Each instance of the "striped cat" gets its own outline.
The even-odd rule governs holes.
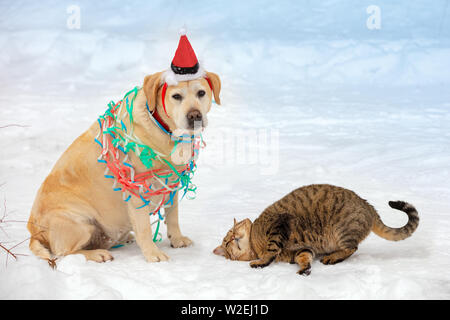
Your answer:
[[[324,184],[318,184],[301,187],[293,191],[267,208],[263,212],[253,223],[248,219],[238,222],[234,221],[234,225],[224,238],[222,244],[215,249],[214,253],[232,260],[251,261],[250,266],[254,268],[267,266],[274,261],[280,261],[296,263],[300,266],[299,274],[309,275],[312,261],[315,256],[320,257],[323,264],[335,264],[346,259],[356,251],[360,242],[366,238],[370,231],[385,239],[393,241],[402,240],[410,236],[417,229],[419,218],[416,209],[411,205],[402,201],[389,201],[390,207],[403,211],[407,214],[409,219],[407,224],[400,228],[390,228],[383,223],[374,207],[355,193],[345,188]]]

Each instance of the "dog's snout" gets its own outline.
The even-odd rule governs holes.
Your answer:
[[[200,111],[195,109],[188,111],[187,116],[188,124],[190,128],[194,128],[195,122],[201,123],[202,121],[202,115]]]

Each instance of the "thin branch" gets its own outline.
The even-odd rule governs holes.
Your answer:
[[[12,247],[11,246],[10,250],[15,248],[20,245],[26,241],[30,240],[31,238],[32,237],[28,237],[28,238],[16,244]]]
[[[15,223],[26,223],[29,221],[15,220],[3,220],[5,221],[0,220],[0,222],[7,223],[12,223],[10,222]]]
[[[7,232],[6,232],[2,226],[0,226],[0,230],[9,238],[9,236]]]
[[[4,202],[3,207],[4,207],[2,219],[1,217],[0,222],[1,224],[6,216],[7,209],[6,208],[6,198],[4,198]]]
[[[4,206],[3,215],[1,219],[0,218],[0,223],[4,223],[4,219],[6,216],[6,197],[4,200]],[[0,229],[9,239],[9,235],[6,232],[1,225],[0,225]]]
[[[14,253],[10,251],[11,250],[5,247],[0,243],[0,248],[4,249],[7,253],[8,254],[12,256],[17,260],[17,257],[15,253],[14,255]]]
[[[25,242],[26,241],[30,239],[30,237],[10,247],[6,247],[6,243],[10,243],[12,241],[4,242],[0,242],[0,251],[2,251],[6,252],[6,267],[8,263],[9,256],[12,256],[16,261],[18,258],[18,256],[26,256],[26,254],[21,254],[13,252],[13,248],[14,249]],[[3,208],[3,212],[2,216],[0,220],[0,228],[3,233],[9,238],[9,236],[7,232],[6,232],[4,228],[8,222],[25,222],[27,221],[13,220],[5,220],[9,213],[7,210],[6,201],[6,199],[4,199]]]
[[[7,124],[9,125],[0,126],[0,129],[11,127],[20,127],[24,128],[31,127],[30,125],[26,125],[14,124]]]

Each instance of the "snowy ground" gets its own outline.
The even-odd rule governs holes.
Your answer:
[[[40,298],[73,299],[269,299],[409,299],[450,299],[450,108],[450,26],[447,18],[449,1],[406,1],[328,1],[317,4],[307,1],[296,4],[268,1],[256,4],[249,1],[223,4],[153,1],[142,9],[140,1],[109,1],[107,5],[77,2],[81,9],[81,29],[68,30],[66,8],[73,2],[55,1],[0,3],[0,125],[17,124],[29,126],[0,128],[0,202],[5,201],[8,219],[26,221],[37,189],[59,156],[75,138],[104,112],[107,102],[121,98],[126,91],[141,83],[144,75],[167,68],[177,44],[177,29],[186,22],[191,42],[208,69],[222,77],[222,107],[214,106],[205,138],[208,145],[203,151],[194,181],[198,187],[196,201],[183,200],[180,219],[183,232],[195,242],[192,247],[172,250],[166,237],[159,246],[172,257],[168,263],[147,264],[136,244],[112,250],[115,260],[104,264],[86,262],[82,256],[70,256],[60,260],[56,272],[31,255],[6,262],[4,254],[0,254],[0,299]],[[314,262],[310,277],[298,277],[295,265],[275,264],[261,270],[251,269],[246,262],[231,262],[211,254],[235,218],[255,218],[267,206],[296,187],[312,183],[330,183],[350,188],[374,205],[387,225],[396,227],[406,223],[406,216],[389,208],[386,201],[401,199],[416,205],[421,219],[419,228],[411,238],[395,244],[371,234],[350,259],[333,267]],[[10,222],[0,232],[0,242],[11,246],[29,237],[24,222]],[[381,30],[368,30],[366,7],[372,4],[380,5],[382,17]],[[238,155],[238,137],[229,134],[238,129],[247,135],[257,134],[260,139]],[[16,248],[18,253],[30,254],[26,243]]]

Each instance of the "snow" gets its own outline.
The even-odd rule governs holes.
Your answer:
[[[28,126],[0,128],[0,202],[6,201],[7,220],[26,221],[37,190],[57,159],[72,141],[103,113],[109,100],[118,100],[135,85],[141,85],[144,76],[167,68],[176,49],[179,29],[185,25],[191,42],[206,69],[218,73],[222,80],[222,106],[213,105],[205,138],[207,146],[202,152],[194,181],[198,187],[197,199],[182,201],[180,217],[182,231],[194,241],[192,248],[172,249],[162,226],[164,238],[159,245],[171,258],[169,262],[148,264],[135,244],[112,250],[115,260],[102,264],[87,262],[79,254],[59,259],[56,272],[30,253],[25,242],[14,252],[26,254],[15,261],[0,254],[0,299],[429,299],[450,299],[450,130],[450,28],[448,20],[448,1],[360,1],[289,2],[285,1],[180,2],[154,1],[144,4],[140,1],[77,2],[81,10],[81,29],[67,29],[69,2],[39,1],[0,2],[0,126],[15,124]],[[405,200],[417,206],[421,221],[412,237],[400,242],[390,242],[371,234],[350,259],[333,267],[314,262],[310,277],[297,276],[297,266],[279,263],[260,270],[251,269],[246,262],[232,262],[211,254],[235,219],[256,218],[264,208],[295,188],[309,183],[330,183],[352,189],[376,207],[386,225],[397,227],[406,223],[406,216],[388,207],[388,200]],[[24,222],[10,222],[3,225],[0,242],[12,246],[29,237]],[[381,8],[381,30],[368,30],[366,7],[374,4]]]

